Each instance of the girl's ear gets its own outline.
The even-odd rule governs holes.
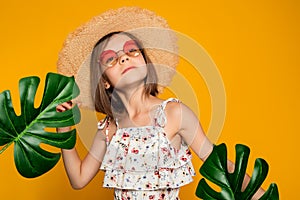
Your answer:
[[[105,89],[109,89],[110,88],[110,84],[106,81],[104,81],[104,85]]]

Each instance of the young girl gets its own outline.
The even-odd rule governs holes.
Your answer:
[[[58,63],[58,70],[67,75],[75,75],[77,83],[81,89],[81,96],[76,100],[86,107],[91,107],[91,101],[96,111],[106,114],[106,118],[98,124],[98,131],[95,136],[93,144],[89,152],[83,160],[80,159],[75,148],[70,150],[62,149],[63,158],[67,174],[73,188],[78,189],[82,188],[90,182],[100,169],[105,170],[103,187],[114,188],[114,199],[168,199],[172,200],[179,199],[179,188],[191,182],[195,172],[191,163],[190,147],[200,159],[205,160],[212,150],[213,146],[206,137],[197,118],[189,108],[178,100],[173,98],[163,100],[156,97],[159,91],[159,86],[165,85],[166,75],[172,76],[173,72],[169,67],[173,67],[177,65],[176,46],[174,36],[163,19],[149,11],[138,8],[127,7],[116,10],[111,10],[95,18],[72,33],[66,41]],[[57,106],[57,111],[62,112],[72,108],[73,102],[67,102]],[[67,127],[58,129],[59,133],[71,129]],[[157,48],[150,48],[149,41],[155,43]],[[228,167],[233,168],[232,162]]]

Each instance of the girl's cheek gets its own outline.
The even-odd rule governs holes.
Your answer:
[[[145,64],[146,64],[144,57],[141,55],[137,58],[139,58],[140,63]]]
[[[118,79],[116,69],[115,71],[112,67],[110,70],[109,68],[106,72],[106,75],[109,81],[112,85],[113,87],[115,84],[115,83],[117,80]]]

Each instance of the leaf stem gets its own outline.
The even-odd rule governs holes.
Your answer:
[[[11,142],[6,144],[0,151],[0,155],[1,154],[15,141],[11,141]]]

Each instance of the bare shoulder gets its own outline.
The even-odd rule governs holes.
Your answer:
[[[173,117],[177,118],[183,115],[192,114],[193,112],[188,106],[181,102],[171,101],[173,102],[168,102],[165,109],[166,114],[170,116],[168,117]]]
[[[184,104],[180,102],[172,101],[170,102],[168,102],[165,108],[165,112],[167,120],[167,125],[168,127],[172,127],[172,132],[178,132],[181,126],[182,118],[183,114]]]
[[[199,123],[197,116],[194,113],[188,106],[181,102],[169,102],[166,107],[165,110],[168,125],[174,126],[178,132],[184,130],[185,130],[189,127],[193,127],[196,125],[195,124]]]
[[[181,115],[182,111],[182,105],[184,105],[180,102],[172,101],[170,102],[168,102],[165,108],[165,112],[167,116],[171,117]]]

